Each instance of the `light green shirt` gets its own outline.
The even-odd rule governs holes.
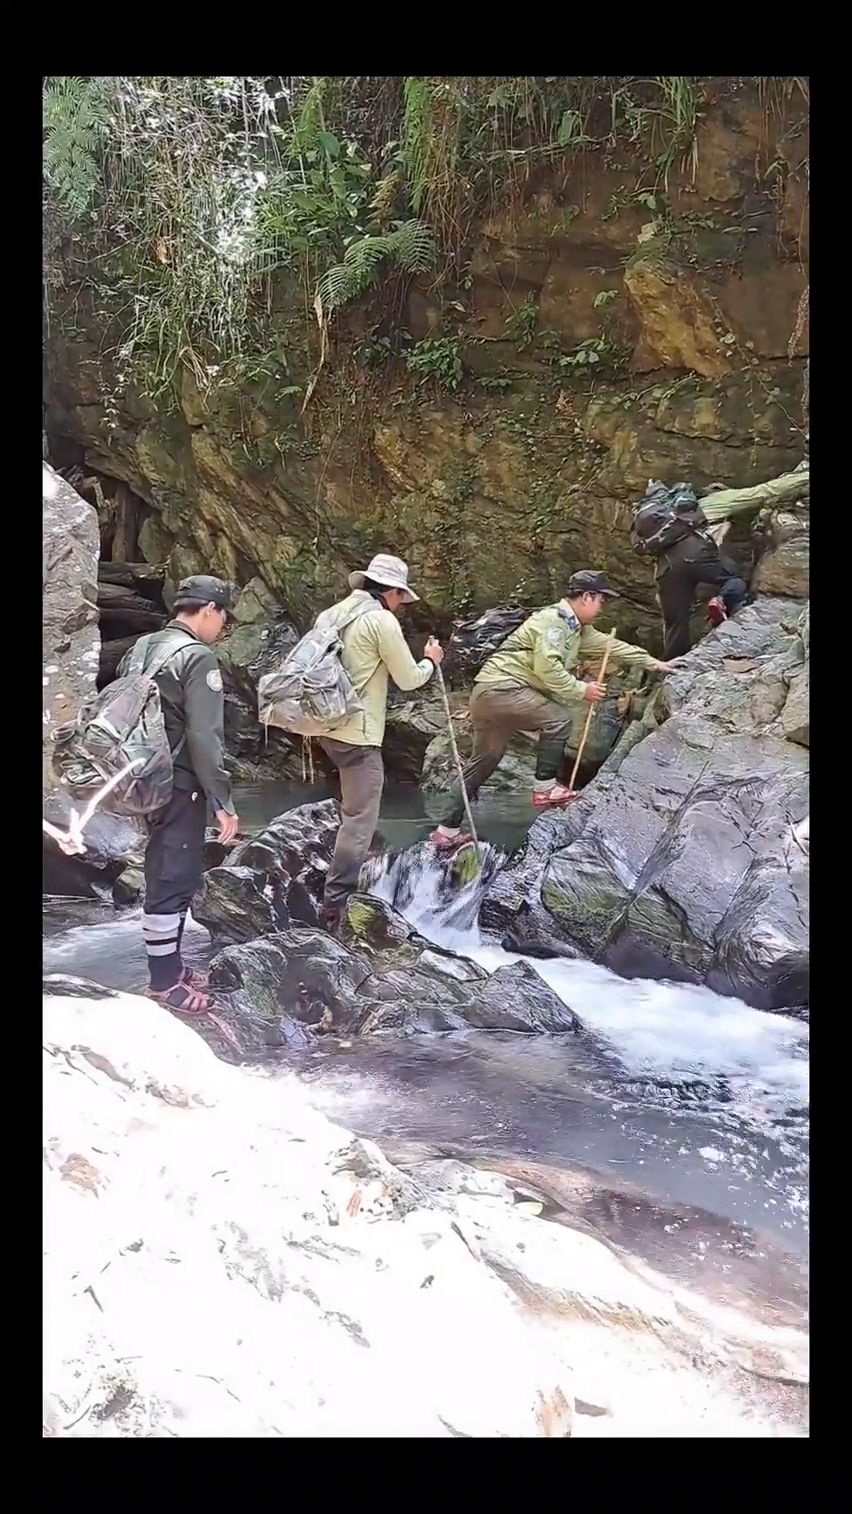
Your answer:
[[[332,739],[355,745],[381,746],[384,737],[389,676],[402,691],[412,691],[426,684],[435,669],[430,659],[415,661],[406,642],[397,617],[364,590],[356,590],[344,600],[333,606],[318,619],[340,625],[361,603],[374,605],[342,632],[341,662],[363,704],[363,712],[334,730]]]
[[[528,685],[561,705],[584,698],[585,683],[570,671],[579,663],[601,658],[608,644],[608,636],[590,626],[580,626],[567,607],[557,604],[535,612],[502,645],[486,662],[475,680],[476,684],[497,685],[508,681]],[[657,661],[641,648],[614,639],[610,652],[610,661],[615,664],[637,666],[649,670],[656,669]]]

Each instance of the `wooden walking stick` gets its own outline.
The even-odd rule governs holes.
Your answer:
[[[578,749],[576,758],[567,788],[573,790],[579,767],[589,733],[591,721],[596,707],[593,702],[589,708],[581,740]],[[607,644],[604,653],[599,673],[595,681],[603,682],[612,647],[616,638],[615,627],[610,631]]]

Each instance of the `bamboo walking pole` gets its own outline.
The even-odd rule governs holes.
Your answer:
[[[447,691],[440,664],[436,664],[436,671],[446,717],[452,752],[463,799],[464,808],[471,836],[475,846],[478,846],[478,839],[473,819],[463,774],[463,767],[455,736]]]
[[[580,763],[589,733],[592,718],[596,708],[595,704],[590,704],[581,740],[578,749],[576,758],[568,785],[569,789],[573,790]],[[615,628],[610,631],[598,676],[595,681],[603,682],[613,643],[616,639]]]

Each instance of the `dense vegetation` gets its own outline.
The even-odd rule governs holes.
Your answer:
[[[46,321],[82,296],[94,311],[117,373],[162,400],[185,364],[202,390],[256,369],[274,345],[275,274],[302,281],[306,314],[318,330],[320,371],[335,314],[381,280],[387,308],[400,310],[407,280],[429,272],[437,284],[462,279],[471,226],[493,203],[512,204],[541,170],[593,148],[615,155],[627,144],[641,147],[648,174],[636,192],[661,197],[673,168],[689,167],[703,100],[702,80],[670,77],[343,78],[52,77],[44,85],[44,280]],[[435,340],[426,351],[408,353],[409,368],[440,372],[448,389],[458,380],[458,356]],[[756,81],[770,106],[798,93],[807,100],[807,80],[768,78]]]

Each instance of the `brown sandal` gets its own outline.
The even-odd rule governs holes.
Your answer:
[[[191,1016],[207,1015],[213,1007],[214,1002],[208,994],[190,987],[186,981],[182,979],[168,990],[157,992],[150,992],[149,996],[153,1001],[175,1013]]]
[[[201,993],[206,993],[209,986],[209,977],[207,973],[196,971],[188,967],[183,967],[179,982],[194,991]]]

